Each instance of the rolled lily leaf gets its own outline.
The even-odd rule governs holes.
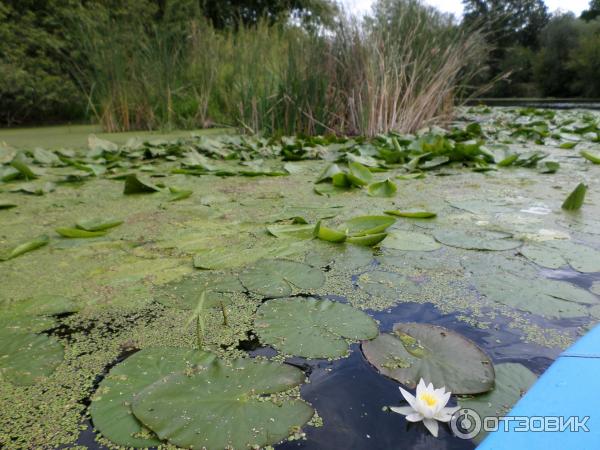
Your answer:
[[[365,186],[369,184],[372,180],[373,176],[370,170],[365,166],[357,162],[351,162],[348,164],[350,172],[348,175],[349,180],[356,186]]]
[[[363,246],[372,247],[378,244],[385,239],[389,235],[386,233],[379,233],[377,234],[372,234],[364,236],[353,237],[347,238],[347,242],[356,245]]]
[[[354,237],[383,233],[388,228],[396,222],[396,219],[386,216],[360,216],[349,220],[343,226],[346,230],[348,235]]]
[[[600,164],[600,155],[598,154],[594,154],[590,152],[586,151],[582,151],[581,150],[580,155],[589,161],[595,164]]]
[[[563,142],[565,143],[560,144],[559,148],[562,149],[573,149],[577,144],[577,142]]]
[[[19,205],[12,203],[8,202],[0,201],[0,210],[5,209],[9,209],[17,207]]]
[[[95,219],[77,221],[76,228],[90,232],[94,232],[107,230],[119,226],[124,222],[121,220],[112,218],[106,219],[97,218]]]
[[[24,254],[31,251],[35,250],[48,244],[49,242],[49,238],[46,234],[37,238],[27,242],[25,242],[15,247],[9,252],[7,256],[0,258],[0,260],[9,260],[15,258]]]
[[[55,230],[58,234],[66,238],[89,238],[100,237],[106,235],[106,231],[88,231],[77,228],[60,227]]]
[[[17,170],[18,170],[22,177],[26,179],[33,179],[38,178],[38,175],[32,171],[32,169],[23,162],[17,159],[16,159],[11,162],[11,166]]]
[[[332,183],[334,187],[344,188],[345,187],[349,187],[353,184],[349,178],[347,174],[342,172],[343,173],[338,173],[333,176],[332,179]]]
[[[343,172],[337,164],[330,164],[330,165],[326,167],[324,171],[320,174],[316,182],[317,184],[332,179],[334,175],[338,174]]]
[[[391,181],[389,179],[385,180],[386,181],[371,184],[368,189],[369,195],[376,197],[392,197],[396,194],[397,190],[397,186]]]
[[[330,242],[339,243],[346,241],[347,236],[345,233],[325,227],[322,224],[320,220],[316,225],[313,232],[313,236],[319,239]]]
[[[566,210],[571,211],[579,210],[583,204],[587,190],[587,185],[580,183],[575,189],[567,198],[562,205],[562,209]]]
[[[192,190],[188,190],[180,189],[176,187],[170,187],[169,189],[172,195],[172,196],[169,200],[169,202],[173,202],[189,198],[193,193],[193,191]]]
[[[437,217],[437,214],[432,212],[417,210],[402,211],[398,210],[389,210],[384,212],[386,214],[399,217],[407,218],[411,218],[428,219]]]
[[[159,188],[150,183],[140,180],[136,174],[129,174],[125,179],[124,191],[124,195],[138,194],[147,193],[151,193],[158,192]]]

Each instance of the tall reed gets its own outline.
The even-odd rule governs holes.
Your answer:
[[[95,22],[84,34],[91,68],[86,79],[92,110],[107,131],[137,129],[206,127],[211,125],[234,126],[246,131],[274,134],[317,134],[328,133],[371,136],[391,131],[410,132],[451,117],[456,100],[465,84],[479,71],[486,50],[479,32],[460,29],[447,17],[415,0],[379,0],[373,16],[361,21],[341,13],[333,28],[316,32],[291,23],[270,24],[266,23],[218,32],[197,12],[189,15],[176,26],[169,21],[148,27],[142,23],[119,23],[108,20]]]

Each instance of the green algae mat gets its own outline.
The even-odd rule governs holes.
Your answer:
[[[298,137],[267,138],[227,134],[113,142],[90,135],[87,148],[44,145],[21,147],[0,143],[0,441],[2,448],[97,448],[169,446],[173,448],[265,448],[290,440],[311,449],[311,436],[339,425],[304,394],[329,376],[299,369],[317,359],[333,365],[359,356],[370,376],[393,387],[413,388],[421,378],[452,390],[461,405],[482,405],[492,414],[513,404],[535,378],[526,363],[540,353],[552,358],[600,319],[600,115],[592,112],[472,108],[444,128],[427,128],[414,135],[390,134],[374,138]],[[438,314],[454,316],[461,325],[454,330],[428,323],[427,317],[393,318],[416,305],[430,305]],[[521,345],[530,351],[520,363],[498,357]],[[250,337],[270,352],[251,352],[243,345]],[[474,342],[465,332],[485,332],[487,337]],[[399,401],[394,396],[386,403],[372,405],[378,411]],[[94,437],[82,444],[81,435],[92,432]],[[504,342],[500,334],[514,337],[513,343]]]

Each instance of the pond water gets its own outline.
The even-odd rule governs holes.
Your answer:
[[[274,445],[278,449],[472,449],[476,443],[456,438],[445,425],[436,439],[420,423],[412,424],[386,407],[406,405],[399,391],[400,384],[368,361],[359,341],[377,336],[353,338],[339,332],[349,350],[328,359],[306,359],[287,347],[296,326],[334,334],[336,320],[308,309],[275,319],[264,312],[281,297],[298,306],[319,298],[321,306],[345,304],[338,314],[349,321],[370,316],[383,336],[394,336],[394,325],[413,322],[442,327],[477,344],[498,368],[509,362],[536,376],[542,374],[555,358],[600,320],[600,176],[594,159],[600,152],[600,116],[592,111],[540,111],[474,108],[465,111],[451,134],[434,130],[418,136],[386,136],[373,141],[285,139],[273,142],[236,136],[200,137],[182,141],[133,142],[123,147],[92,138],[90,150],[28,151],[0,147],[0,256],[0,286],[0,446],[7,448],[111,448],[110,427],[98,433],[89,406],[100,403],[114,380],[128,381],[113,374],[146,349],[201,349],[228,363],[247,357],[278,367],[283,364],[301,369],[307,380],[273,401],[305,401],[318,413],[292,440]],[[588,186],[580,211],[566,211],[560,206],[580,182]],[[81,226],[115,224],[96,235]],[[284,333],[282,339],[272,338],[265,329]],[[326,338],[310,350],[330,347]],[[122,409],[136,420],[127,400]],[[211,292],[200,304],[200,290]],[[415,211],[428,219],[414,218]]]

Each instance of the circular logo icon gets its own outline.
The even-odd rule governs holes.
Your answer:
[[[450,422],[450,426],[454,434],[461,439],[472,439],[480,433],[482,426],[482,421],[480,416],[475,410],[468,408],[463,408],[455,412]]]

